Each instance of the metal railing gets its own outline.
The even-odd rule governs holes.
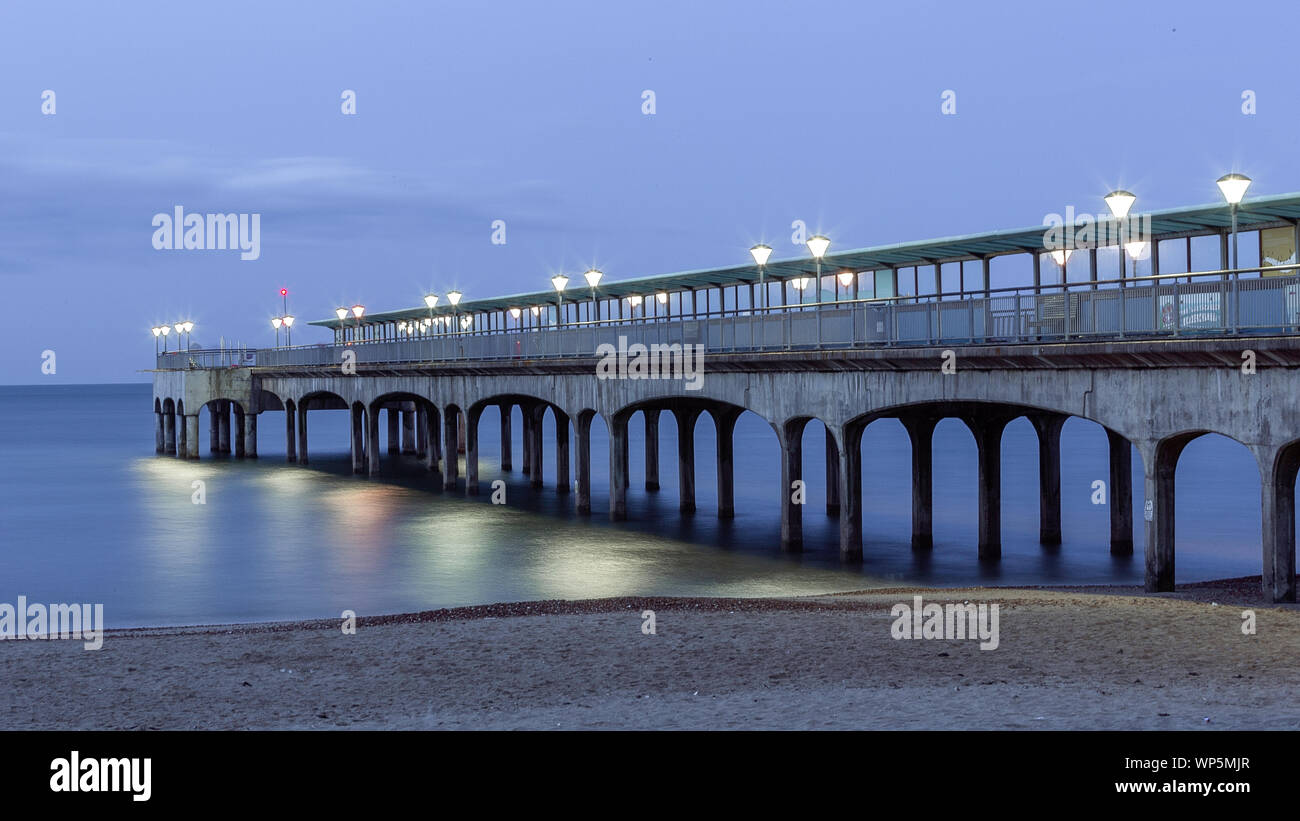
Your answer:
[[[543,359],[599,355],[602,343],[617,346],[622,336],[626,345],[702,345],[707,353],[856,349],[905,345],[998,344],[1062,340],[1229,336],[1245,333],[1297,333],[1300,329],[1300,278],[1295,269],[1256,268],[1188,273],[998,289],[970,293],[841,300],[767,307],[747,307],[676,317],[657,316],[548,325],[536,328],[425,335],[405,339],[357,341],[293,347],[169,352],[157,357],[159,369],[338,365],[343,349],[353,349],[358,363],[438,362]]]

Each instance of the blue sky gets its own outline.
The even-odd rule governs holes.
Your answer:
[[[214,347],[220,338],[270,345],[280,286],[291,289],[290,311],[302,320],[328,317],[336,305],[363,302],[373,311],[417,305],[423,292],[457,287],[470,298],[546,288],[550,274],[598,265],[613,279],[742,262],[759,239],[793,257],[790,223],[800,218],[841,249],[1036,224],[1069,205],[1096,214],[1106,191],[1121,185],[1139,194],[1139,211],[1218,201],[1214,179],[1232,169],[1254,177],[1251,195],[1300,191],[1294,160],[1300,125],[1300,80],[1285,46],[1300,21],[1295,3],[1212,4],[1207,2],[1054,4],[697,2],[688,3],[173,3],[12,2],[0,7],[0,267],[13,343],[0,358],[0,384],[146,380],[154,345],[149,326],[193,318],[196,343]],[[261,257],[244,262],[235,251],[155,251],[151,218],[178,205],[192,212],[261,213]],[[57,374],[41,375],[42,350],[57,352]],[[491,222],[506,220],[507,244],[491,244]],[[339,111],[344,89],[357,92],[357,114]],[[328,332],[303,328],[294,342],[326,341]],[[941,114],[941,93],[956,92],[957,114]],[[42,91],[56,92],[56,114],[42,114]],[[645,89],[656,92],[656,114],[641,114]],[[1255,92],[1257,113],[1243,115],[1241,94]]]

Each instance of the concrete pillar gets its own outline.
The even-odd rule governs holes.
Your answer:
[[[177,433],[179,440],[177,444],[177,456],[182,459],[188,458],[188,444],[187,440],[188,432],[188,427],[182,405],[178,410],[177,417],[177,421],[178,429]],[[191,439],[197,449],[197,435]]]
[[[556,435],[556,492],[560,495],[568,494],[571,490],[570,467],[570,433],[569,429],[570,421],[568,415],[555,409]]]
[[[413,409],[411,410],[403,410],[401,413],[401,422],[402,426],[401,437],[401,451],[403,454],[414,455],[417,451],[415,440],[415,413]]]
[[[185,416],[186,444],[186,458],[195,460],[199,459],[199,413]]]
[[[1061,517],[1061,468],[1060,441],[1061,431],[1067,417],[1061,414],[1045,414],[1034,414],[1029,417],[1037,433],[1039,442],[1039,481],[1040,543],[1047,545],[1059,545],[1062,540]]]
[[[511,429],[513,404],[500,404],[500,431],[501,453],[501,471],[506,472],[512,471],[512,433]]]
[[[429,445],[428,438],[428,431],[427,408],[423,403],[417,403],[415,412],[416,446],[416,456],[422,459],[426,458]]]
[[[400,411],[394,407],[390,407],[386,410],[387,424],[387,451],[391,454],[396,454],[400,453],[400,430],[399,417]]]
[[[538,404],[530,410],[532,420],[529,432],[531,457],[530,462],[530,483],[533,488],[542,488],[544,483],[543,468],[544,457],[543,436],[543,423],[546,406],[542,404]]]
[[[839,487],[840,553],[842,560],[853,561],[862,559],[862,488],[861,465],[861,439],[866,425],[855,425],[842,430],[843,446],[837,449]]]
[[[627,510],[626,503],[628,486],[625,477],[628,472],[626,439],[628,435],[627,417],[615,417],[609,420],[609,446],[610,520],[621,521],[627,519]]]
[[[366,433],[365,429],[364,408],[359,404],[354,404],[350,410],[351,436],[351,456],[353,473],[360,474],[366,472],[365,443]]]
[[[529,405],[520,405],[522,420],[522,445],[523,455],[522,474],[528,477],[531,473],[532,465],[532,446],[533,442],[531,434],[532,426],[532,415]]]
[[[425,468],[430,471],[437,471],[439,467],[439,461],[441,457],[439,415],[436,408],[431,406],[424,406],[423,423],[425,427],[425,436],[427,443],[425,458]]]
[[[829,516],[838,516],[840,512],[840,496],[839,455],[837,443],[831,431],[828,427],[825,431],[825,442],[826,510]]]
[[[978,554],[980,559],[1000,559],[1001,551],[1000,519],[1001,509],[1001,440],[1003,431],[1008,421],[1005,417],[980,415],[965,420],[975,438],[978,452],[979,518]]]
[[[912,489],[912,531],[911,542],[913,550],[930,550],[933,546],[932,524],[933,520],[932,489],[932,473],[933,465],[932,450],[933,432],[939,420],[935,417],[916,415],[899,418],[908,433],[911,445]]]
[[[1270,448],[1261,453],[1262,473],[1261,521],[1262,525],[1262,585],[1265,598],[1273,602],[1296,602],[1295,497],[1297,470],[1300,465],[1300,446],[1278,450]]]
[[[170,455],[177,455],[176,419],[176,414],[174,410],[163,412],[164,436],[164,453]]]
[[[1141,448],[1144,464],[1144,477],[1145,493],[1143,514],[1145,553],[1145,591],[1150,592],[1170,592],[1174,590],[1175,568],[1175,474],[1178,457],[1189,439],[1176,439],[1161,443],[1145,443]]]
[[[734,486],[734,429],[741,412],[732,408],[716,409],[712,414],[715,422],[716,436],[716,460],[718,507],[718,517],[724,519],[732,519],[735,515]]]
[[[478,427],[481,414],[481,410],[471,410],[465,417],[465,426],[464,437],[466,444],[466,495],[479,495]]]
[[[693,408],[673,409],[678,429],[679,507],[680,512],[688,513],[696,511],[695,476],[695,424],[701,411]]]
[[[230,403],[224,400],[219,403],[218,423],[219,421],[219,452],[222,454],[230,454],[231,450]]]
[[[448,490],[455,490],[458,476],[458,455],[457,451],[458,435],[459,411],[455,406],[448,406],[443,412],[444,424],[444,441],[445,467],[443,473],[444,488]]]
[[[257,439],[257,426],[258,414],[254,413],[244,413],[244,456],[247,458],[258,458]]]
[[[590,433],[591,423],[594,417],[590,414],[584,414],[576,419],[576,432],[577,436],[576,449],[576,509],[579,514],[591,514],[591,471],[590,448]]]
[[[307,429],[307,423],[308,401],[301,401],[297,409],[298,417],[298,464],[308,464]]]
[[[234,456],[237,458],[245,458],[246,415],[240,407],[236,406],[231,406],[234,412],[235,424],[235,428],[233,438]]]
[[[209,426],[209,453],[215,455],[221,453],[220,436],[220,401],[214,401],[208,404]]]
[[[295,422],[296,407],[290,402],[285,402],[286,440],[286,461],[290,463],[296,462],[296,445]]]
[[[368,472],[370,476],[377,476],[380,472],[380,443],[379,422],[380,408],[376,405],[371,405],[365,410],[366,438],[365,450],[368,464]]]
[[[161,411],[155,411],[156,421],[156,429],[155,433],[156,443],[156,453],[162,454],[167,452],[166,419],[166,414]]]
[[[802,508],[807,492],[801,486],[796,497],[795,482],[802,482],[802,436],[807,420],[797,420],[786,425],[781,436],[782,478],[781,495],[781,549],[788,552],[800,552],[802,548]]]
[[[645,490],[650,491],[656,491],[660,489],[659,469],[659,409],[643,409],[645,436],[644,448],[645,458]]]
[[[1108,502],[1110,521],[1110,554],[1126,556],[1133,553],[1132,445],[1127,439],[1113,431],[1107,430],[1109,449],[1109,465]]]

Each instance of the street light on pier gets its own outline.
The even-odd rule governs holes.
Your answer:
[[[584,273],[584,277],[591,289],[592,297],[592,307],[593,317],[598,323],[599,319],[599,311],[596,292],[597,286],[604,273],[597,269],[593,268]]]
[[[155,354],[157,355],[159,352],[159,339],[161,335],[161,328],[156,326],[151,328],[151,331],[155,339]]]
[[[765,267],[773,249],[765,244],[761,243],[751,247],[750,252],[759,270],[759,280],[760,290],[763,296],[763,308],[768,307],[768,299],[767,290],[765,284]]]
[[[462,298],[463,294],[457,290],[453,290],[447,293],[447,298],[453,309],[453,313],[452,317],[453,325],[452,330],[455,331],[454,324],[457,314],[456,309]]]
[[[816,260],[816,281],[815,302],[820,302],[821,278],[821,262],[823,257],[828,249],[831,241],[826,237],[822,235],[815,235],[807,240],[806,244]]]
[[[1106,195],[1104,199],[1115,220],[1121,223],[1116,245],[1120,245],[1121,280],[1126,279],[1126,262],[1124,244],[1123,240],[1127,236],[1127,232],[1123,227],[1122,222],[1126,218],[1136,199],[1136,195],[1126,190],[1118,189]]]
[[[276,333],[276,347],[280,347],[280,336],[279,331],[283,323],[282,317],[272,317],[271,323]]]
[[[561,273],[551,277],[551,282],[557,292],[558,301],[557,304],[557,327],[562,324],[562,306],[563,292],[569,280],[569,278]]]
[[[170,333],[171,327],[165,324],[158,328],[163,338],[163,352],[167,353],[167,337]]]
[[[1234,271],[1238,268],[1237,212],[1238,207],[1251,183],[1251,178],[1241,174],[1229,173],[1217,180],[1217,184],[1225,199],[1230,204],[1232,241],[1232,267]]]
[[[351,311],[356,320],[356,339],[360,342],[360,337],[361,319],[365,312],[365,308],[362,304],[357,304],[351,307]]]
[[[282,322],[285,329],[286,337],[286,346],[291,346],[291,329],[295,320],[294,316],[286,314],[282,319]]]

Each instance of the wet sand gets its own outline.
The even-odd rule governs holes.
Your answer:
[[[339,621],[108,631],[101,651],[84,652],[79,641],[0,641],[0,724],[6,729],[809,729],[1300,729],[1299,609],[1263,602],[1257,578],[1185,586],[1176,594],[1147,595],[1129,587],[896,589],[795,599],[613,599],[505,604],[360,619],[354,636],[342,633]],[[890,609],[917,594],[932,602],[998,603],[1000,647],[986,651],[970,640],[894,640]],[[1257,634],[1242,634],[1244,609],[1256,612]],[[643,634],[643,610],[654,610],[656,634]]]

